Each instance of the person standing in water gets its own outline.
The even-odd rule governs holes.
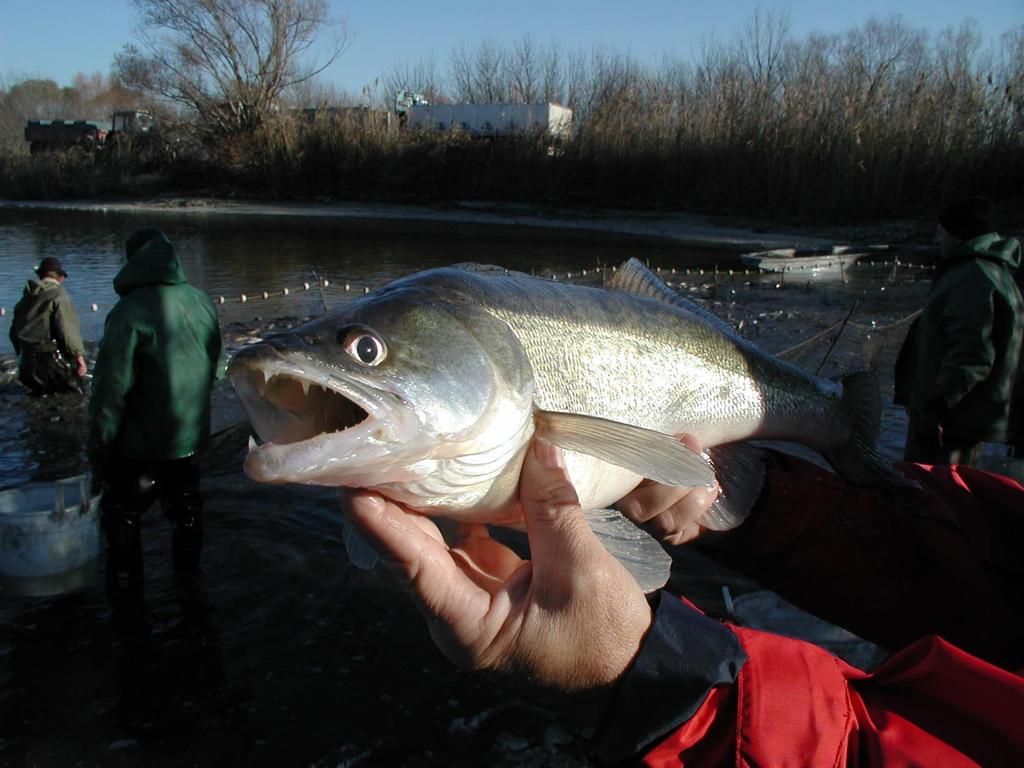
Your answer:
[[[15,307],[9,336],[15,351],[19,356],[19,380],[36,395],[84,391],[83,382],[87,372],[78,314],[63,284],[68,275],[58,258],[48,257],[43,259],[36,269],[37,279],[30,279],[24,288],[23,295]]]
[[[142,588],[141,516],[158,498],[174,528],[172,541],[175,570],[189,572],[198,569],[202,545],[202,500],[199,489],[200,469],[195,457],[205,448],[210,434],[211,394],[214,383],[223,375],[222,343],[216,307],[206,294],[188,284],[172,244],[160,229],[146,228],[134,232],[125,244],[127,262],[114,279],[114,287],[120,298],[107,317],[95,367],[89,410],[88,454],[96,488],[103,488],[102,525],[108,553],[107,570],[108,587]]]
[[[926,307],[908,332],[896,363],[895,403],[906,406],[910,420],[904,460],[935,465],[976,465],[983,442],[1006,440],[1011,398],[1024,332],[1024,300],[1014,281],[1013,271],[1021,265],[1021,246],[1016,239],[999,236],[992,224],[992,203],[984,197],[970,197],[953,200],[940,211],[935,232],[940,254]]]

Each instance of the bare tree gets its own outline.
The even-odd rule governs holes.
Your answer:
[[[993,111],[997,114],[1002,136],[1012,143],[1012,137],[1024,136],[1024,23],[1005,33],[1002,38],[994,85],[998,109]]]
[[[775,107],[775,101],[784,78],[782,62],[789,35],[790,24],[787,13],[777,14],[771,11],[764,15],[758,8],[738,39],[735,50],[736,59],[745,72],[744,87],[747,92],[747,116],[754,125],[762,124]]]
[[[502,79],[506,66],[507,54],[504,49],[492,41],[485,41],[479,45],[476,55],[475,66],[475,75],[481,103],[498,103],[508,101],[508,83]]]
[[[540,54],[531,36],[525,34],[520,40],[513,44],[510,54],[505,61],[508,73],[512,101],[527,104],[537,101],[540,95]]]
[[[560,48],[556,44],[552,44],[545,53],[541,62],[542,74],[542,101],[561,103],[568,100],[564,83],[563,60]]]
[[[460,102],[472,103],[476,101],[476,95],[471,54],[464,45],[461,45],[450,54],[449,69],[454,98]]]
[[[450,75],[455,98],[460,102],[471,103],[498,103],[508,101],[509,84],[502,79],[506,74],[507,52],[496,43],[488,40],[480,44],[475,51],[469,51],[462,45],[450,55]]]
[[[200,114],[205,128],[226,135],[253,129],[278,107],[278,100],[283,91],[310,80],[339,58],[347,46],[346,23],[329,19],[327,0],[131,0],[139,16],[138,46],[129,43],[115,59],[114,68],[117,78],[129,87],[137,88],[190,107]],[[320,56],[314,56],[314,46],[324,32],[331,37]]]
[[[388,75],[384,78],[382,100],[389,108],[393,108],[397,91],[408,91],[423,95],[431,103],[443,103],[447,101],[437,63],[434,57],[431,55],[415,62],[406,62],[394,65]]]
[[[574,50],[567,55],[564,70],[564,105],[572,109],[574,113],[574,122],[584,116],[589,103],[590,94],[589,77],[586,55],[582,50]]]

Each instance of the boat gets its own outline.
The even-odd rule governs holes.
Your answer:
[[[837,245],[829,248],[794,248],[774,249],[744,254],[740,258],[744,265],[768,272],[812,272],[826,270],[834,270],[838,272],[852,266],[860,260],[873,256],[879,258],[879,251],[884,250],[886,246],[867,246]]]

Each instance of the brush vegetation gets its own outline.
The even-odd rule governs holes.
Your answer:
[[[199,123],[182,129],[162,152],[120,153],[115,159],[74,153],[31,158],[10,148],[0,159],[0,195],[9,197],[128,196],[163,192],[432,203],[465,199],[819,217],[911,215],[932,210],[938,201],[955,194],[986,194],[1005,205],[1019,206],[1024,176],[1024,24],[985,44],[972,22],[932,37],[894,17],[836,35],[813,35],[795,41],[784,19],[757,14],[731,44],[707,45],[693,61],[667,60],[653,68],[609,49],[565,54],[555,46],[539,47],[528,37],[505,49],[490,43],[452,53],[445,78],[432,61],[397,67],[368,102],[385,105],[399,87],[427,94],[434,102],[559,102],[575,110],[573,135],[558,144],[541,135],[481,139],[458,133],[408,133],[369,111],[318,112],[314,120],[283,108],[234,135],[204,136]]]

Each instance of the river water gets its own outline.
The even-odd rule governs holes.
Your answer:
[[[478,677],[454,672],[430,645],[417,614],[382,576],[346,566],[334,496],[324,489],[255,486],[240,470],[245,434],[233,394],[224,386],[215,393],[216,442],[203,463],[206,524],[203,576],[198,582],[178,583],[170,568],[168,524],[156,510],[144,518],[146,589],[142,603],[111,606],[99,585],[54,597],[24,597],[0,587],[0,765],[291,766],[586,765],[586,731]],[[901,274],[894,283],[887,267],[861,269],[845,284],[835,276],[797,281],[741,274],[735,255],[613,237],[570,235],[505,228],[437,226],[224,216],[199,212],[131,214],[0,208],[0,352],[9,356],[9,315],[31,270],[45,256],[58,256],[70,275],[65,285],[79,309],[90,362],[109,307],[117,300],[110,282],[122,264],[121,244],[134,228],[154,224],[169,233],[190,280],[217,299],[229,350],[276,327],[291,325],[412,271],[464,261],[492,263],[561,279],[601,281],[601,268],[637,256],[656,268],[677,287],[773,351],[793,346],[857,310],[822,372],[832,374],[862,366],[865,354],[877,354],[885,394],[891,389],[890,363],[903,326],[889,326],[919,307],[928,284],[916,273]],[[75,474],[83,469],[84,397],[31,398],[14,382],[0,390],[0,488]],[[905,427],[900,410],[888,407],[879,447],[890,456],[899,455]]]

